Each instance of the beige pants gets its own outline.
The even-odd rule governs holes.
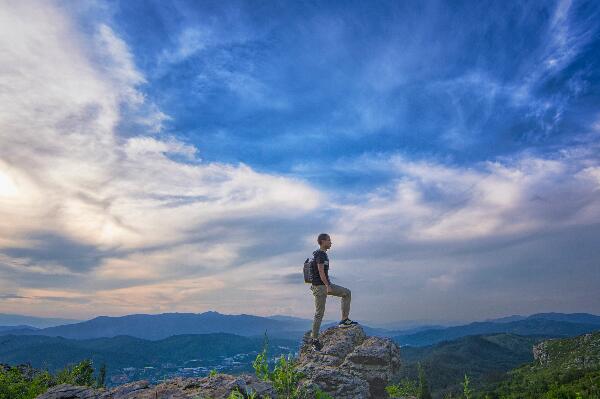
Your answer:
[[[324,314],[327,295],[337,296],[342,298],[341,303],[342,318],[348,317],[350,311],[351,295],[351,291],[348,289],[338,285],[330,284],[331,291],[328,295],[326,285],[311,285],[311,290],[315,299],[315,311],[312,328],[312,338],[317,339],[319,334],[320,327]]]

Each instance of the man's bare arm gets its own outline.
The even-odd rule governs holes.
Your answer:
[[[329,291],[330,287],[330,283],[326,276],[325,277],[324,263],[318,263],[317,265],[318,267],[319,275],[321,279]]]

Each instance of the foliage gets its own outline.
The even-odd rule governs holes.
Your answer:
[[[253,362],[252,365],[258,378],[265,381],[269,380],[268,355],[268,337],[265,331],[263,345],[263,349],[261,353],[259,353]]]
[[[533,360],[531,348],[543,338],[541,337],[525,337],[512,334],[490,334],[492,335],[469,336],[427,347],[402,347],[402,357],[403,361],[399,377],[418,381],[418,365],[419,361],[427,372],[429,389],[433,397],[441,398],[450,393],[455,397],[463,397],[463,389],[461,384],[464,380],[464,374],[468,373],[471,389],[479,389],[484,385],[498,382],[503,379],[506,372]]]
[[[71,367],[68,366],[61,370],[54,376],[46,370],[41,372],[34,372],[32,376],[28,376],[17,367],[11,367],[6,370],[0,369],[0,399],[31,399],[43,393],[52,386],[64,383],[94,387],[99,387],[100,383],[104,386],[105,370],[101,372],[96,380],[92,377],[94,372],[91,360],[85,359]]]
[[[282,355],[279,357],[274,367],[273,371],[269,371],[268,358],[268,338],[265,332],[262,352],[258,354],[253,363],[253,367],[258,378],[262,380],[271,382],[277,393],[279,398],[292,399],[298,399],[306,396],[306,390],[299,386],[299,382],[303,378],[303,374],[297,371],[296,366],[296,361],[289,356],[287,358]]]
[[[588,399],[600,399],[600,369],[590,370],[563,370],[559,369],[537,370],[528,365],[515,370],[508,374],[507,378],[495,388],[486,392],[491,398],[514,399],[536,399],[540,398],[549,399],[575,399],[579,396]]]
[[[465,372],[464,379],[464,380],[462,384],[464,397],[466,399],[471,399],[473,393],[470,387],[470,382],[469,378]]]
[[[236,390],[233,390],[227,398],[228,399],[245,399],[244,395],[240,392]]]
[[[600,399],[600,332],[573,338],[549,340],[544,343],[544,362],[536,361],[525,365],[509,372],[504,380],[492,386],[487,387],[481,397],[508,399],[576,399],[580,397],[588,399]]]
[[[45,392],[52,383],[52,376],[46,371],[37,374],[29,381],[17,367],[11,367],[6,370],[0,369],[0,399],[31,399]]]
[[[216,370],[214,369],[210,370],[210,371],[208,376],[211,377],[216,376],[218,374]]]
[[[303,374],[297,371],[295,361],[289,357],[287,359],[281,354],[276,364],[272,373],[270,373],[270,379],[272,382],[275,389],[280,397],[292,399],[302,397],[303,391],[298,385],[303,376]]]
[[[418,392],[418,387],[416,382],[407,378],[403,378],[399,383],[387,386],[386,391],[391,398],[399,398],[407,396],[416,396]]]
[[[63,383],[82,386],[94,386],[93,370],[92,363],[90,359],[85,359],[71,368],[68,366],[66,367],[57,374],[56,379],[57,384],[63,384]]]
[[[314,399],[334,399],[332,396],[326,393],[319,389],[316,389],[314,393]]]

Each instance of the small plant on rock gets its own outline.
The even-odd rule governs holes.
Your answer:
[[[298,385],[304,375],[296,370],[295,360],[288,357],[287,359],[282,355],[278,360],[273,372],[270,374],[270,378],[278,394],[285,398],[293,399],[301,397],[302,393]]]
[[[417,382],[406,378],[396,384],[390,385],[386,387],[386,391],[391,398],[400,398],[408,396],[416,396],[418,392]]]
[[[94,369],[93,371],[92,363],[90,359],[84,359],[79,363],[71,367],[66,367],[60,371],[58,373],[56,377],[56,383],[61,384],[63,383],[81,386],[94,386],[95,382],[93,376]]]
[[[253,367],[258,378],[262,380],[271,382],[277,393],[279,398],[290,399],[296,399],[305,398],[307,394],[305,389],[299,386],[300,380],[305,376],[296,370],[296,363],[294,359],[281,355],[276,364],[272,372],[269,370],[268,361],[268,338],[265,332],[265,338],[262,352],[258,354],[256,358],[253,362]]]
[[[461,385],[463,386],[463,392],[465,399],[471,399],[473,394],[473,393],[470,387],[470,380],[467,375],[466,372],[464,376],[464,381]]]
[[[334,399],[332,396],[323,391],[319,389],[317,389],[314,393],[314,399]]]
[[[242,393],[237,390],[233,390],[227,398],[228,399],[245,399],[244,395]]]

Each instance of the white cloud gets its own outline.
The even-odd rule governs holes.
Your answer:
[[[468,168],[444,165],[429,161],[413,161],[401,156],[390,156],[387,161],[387,168],[397,176],[393,185],[366,195],[363,201],[353,205],[344,206],[337,225],[342,234],[344,245],[351,247],[370,243],[359,244],[366,237],[377,237],[376,240],[404,240],[412,242],[445,241],[460,241],[490,237],[507,236],[544,231],[575,225],[600,222],[600,201],[595,194],[600,187],[594,176],[598,166],[588,166],[589,159],[582,163],[567,157],[548,159],[524,155],[516,158],[483,163],[478,166]],[[380,159],[375,161],[366,160],[367,164],[376,163],[378,169],[384,161]],[[357,229],[361,230],[361,235],[357,236]]]
[[[100,25],[92,38],[81,35],[67,17],[49,3],[5,3],[0,8],[0,130],[0,249],[34,249],[38,242],[30,238],[42,231],[102,252],[102,259],[89,275],[52,261],[43,261],[30,254],[19,257],[2,256],[0,271],[3,277],[32,282],[35,276],[53,276],[40,283],[50,287],[66,284],[58,277],[79,278],[78,285],[88,285],[90,302],[69,305],[69,311],[80,314],[93,312],[105,302],[111,306],[131,293],[131,306],[126,311],[145,308],[142,302],[155,299],[164,307],[190,298],[204,289],[209,290],[222,286],[217,275],[238,259],[238,251],[253,245],[261,245],[270,239],[268,231],[251,231],[252,220],[274,219],[292,221],[317,207],[321,199],[320,193],[301,181],[256,172],[244,164],[200,163],[196,148],[175,138],[144,135],[126,138],[117,132],[123,106],[147,110],[148,103],[139,87],[145,81],[124,41],[106,25]],[[220,244],[201,244],[201,233],[215,231],[220,222],[232,222],[231,237],[225,232]],[[19,306],[28,306],[31,312],[45,312],[45,304],[24,299]],[[113,291],[109,286],[129,279],[139,283]],[[21,284],[18,290],[23,297],[31,297],[30,287]],[[103,292],[95,292],[94,284],[107,285]],[[188,162],[176,161],[173,156],[185,158]],[[237,219],[245,227],[236,230]],[[185,288],[198,282],[195,289]]]

